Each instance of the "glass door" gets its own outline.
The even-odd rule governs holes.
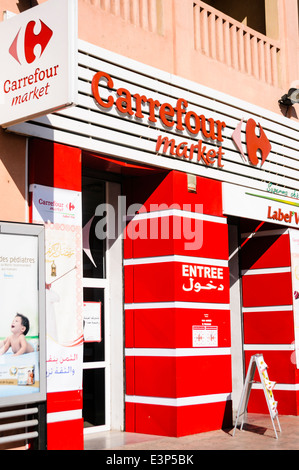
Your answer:
[[[100,427],[104,429],[110,429],[109,414],[109,398],[110,394],[109,385],[110,363],[109,354],[110,348],[107,342],[109,338],[109,309],[106,301],[108,294],[107,265],[107,258],[106,254],[107,242],[106,238],[98,238],[96,234],[97,223],[101,221],[101,217],[96,215],[97,206],[106,205],[106,182],[91,177],[83,177],[82,184],[82,220],[83,242],[83,313],[84,335],[83,374],[83,417],[85,430]]]
[[[123,302],[122,243],[122,234],[115,233],[114,225],[118,217],[118,203],[120,195],[120,184],[115,182],[108,182],[91,176],[83,176],[82,183],[82,220],[83,242],[83,296],[84,346],[83,369],[83,407],[84,433],[102,431],[112,429],[123,430],[124,389],[118,385],[123,382],[123,361],[124,357],[123,332]],[[113,230],[108,234],[111,225]]]

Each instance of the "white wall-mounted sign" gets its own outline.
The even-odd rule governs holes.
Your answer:
[[[260,191],[249,188],[223,183],[223,210],[224,214],[248,218],[278,224],[291,227],[299,228],[299,199],[290,197],[284,197],[279,194],[275,194],[264,191]]]
[[[32,216],[34,221],[37,222],[66,223],[72,225],[80,225],[81,221],[81,194],[77,191],[65,190],[60,188],[56,188],[40,185],[30,185],[30,190],[33,194],[33,203]]]
[[[75,104],[77,100],[77,17],[77,0],[49,0],[44,3],[12,17],[0,23],[0,123],[3,127],[31,119],[54,111]]]
[[[84,342],[102,342],[101,321],[101,302],[83,302],[83,310],[84,332]]]

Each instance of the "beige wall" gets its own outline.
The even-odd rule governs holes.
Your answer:
[[[268,38],[258,33],[256,37],[257,49],[263,44],[263,38],[268,42],[260,52],[262,58],[266,50],[273,52],[273,43],[280,51],[275,58],[278,62],[278,83],[269,83],[264,80],[265,71],[250,73],[240,63],[243,59],[242,52],[237,51],[239,63],[237,67],[221,58],[217,57],[217,52],[208,54],[200,48],[195,51],[194,4],[200,3],[194,0],[79,0],[79,37],[104,48],[178,75],[281,114],[285,111],[280,109],[278,101],[288,90],[293,82],[299,78],[299,57],[298,16],[297,0],[265,0],[265,12],[261,21],[268,29]],[[207,33],[210,46],[217,39],[221,44],[223,32],[218,29],[219,23]],[[263,25],[258,25],[254,19],[254,7],[257,2],[251,2],[248,14],[251,28],[266,29]],[[149,19],[154,12],[159,12],[159,30],[150,30]],[[257,53],[253,52],[252,62],[257,69],[263,59],[257,59]],[[289,112],[294,119],[299,115],[298,104]],[[238,39],[230,38],[233,47],[239,48]],[[246,11],[237,12],[243,22]],[[238,28],[239,23],[231,18],[233,24]],[[222,4],[211,0],[210,4]],[[259,5],[264,3],[259,1]]]

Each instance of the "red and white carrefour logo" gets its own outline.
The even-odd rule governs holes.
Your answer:
[[[259,123],[259,136],[256,135],[256,129],[257,125],[255,121],[251,118],[247,120],[246,129],[246,140],[248,160],[252,165],[257,166],[259,162],[259,158],[257,153],[258,149],[261,156],[261,166],[262,166],[270,153],[272,147],[270,142],[265,133],[261,125]],[[232,138],[238,149],[244,161],[246,161],[246,159],[241,139],[241,129],[243,122],[243,118],[236,128],[232,135]]]
[[[36,59],[41,57],[49,42],[54,32],[41,20],[37,22],[31,19],[24,28],[20,28],[9,49],[9,52],[16,61],[21,65],[24,63],[32,64]]]

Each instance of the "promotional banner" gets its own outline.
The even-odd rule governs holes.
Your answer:
[[[47,343],[47,391],[52,392],[82,389],[83,332],[83,324],[82,311],[83,307],[82,286],[82,237],[81,214],[81,193],[79,192],[37,185],[33,185],[31,189],[33,193],[33,221],[44,221],[45,227],[46,289],[46,321]]]
[[[40,371],[39,314],[38,279],[38,241],[37,237],[19,234],[0,233],[0,294],[1,302],[0,329],[0,400],[9,397],[17,397],[21,395],[36,394],[40,392]]]
[[[289,232],[290,239],[291,259],[292,278],[293,298],[294,323],[295,333],[295,351],[296,365],[299,369],[299,231],[290,229]]]

